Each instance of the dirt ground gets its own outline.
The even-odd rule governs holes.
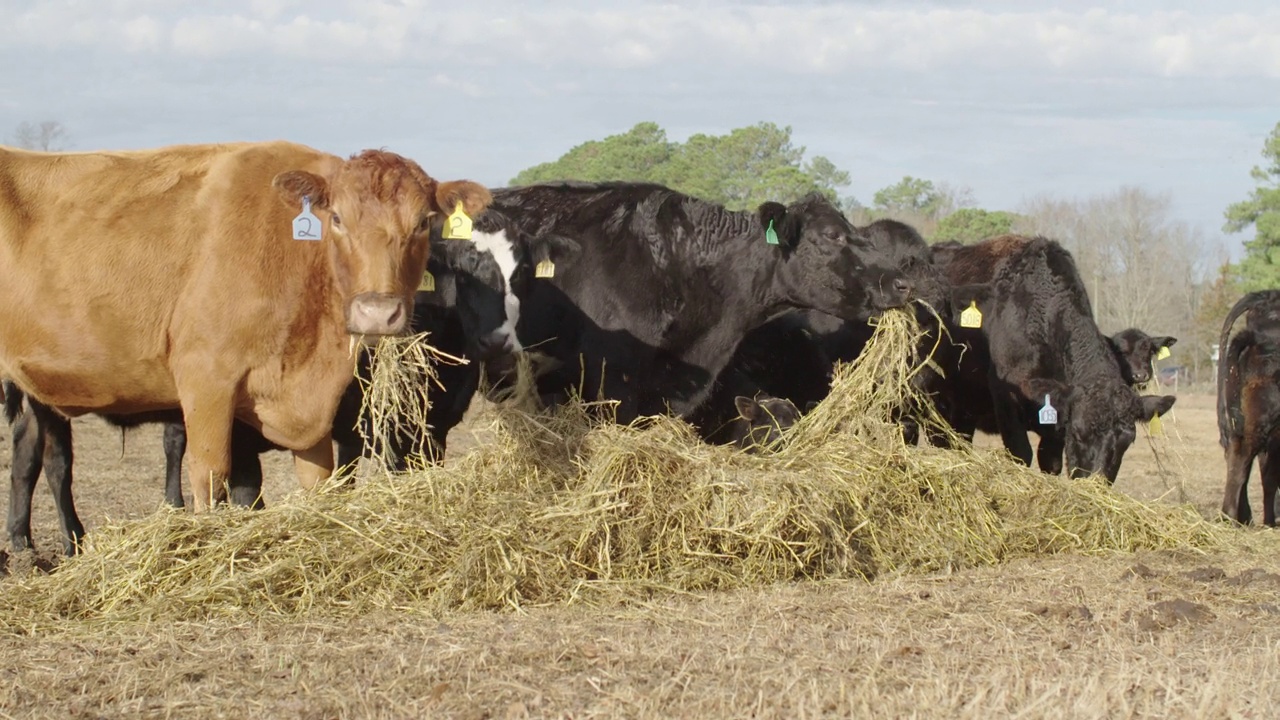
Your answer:
[[[1156,552],[1106,557],[1059,556],[936,575],[789,585],[698,597],[673,597],[636,608],[563,607],[512,613],[457,613],[434,617],[392,611],[348,623],[264,621],[122,626],[108,636],[76,630],[38,637],[0,636],[0,717],[492,717],[940,717],[1151,718],[1274,717],[1280,697],[1280,558],[1261,550],[1231,553]],[[1220,505],[1225,470],[1209,395],[1183,394],[1163,426],[1169,437],[1155,441],[1160,460],[1142,435],[1125,459],[1116,487],[1134,496],[1157,502],[1189,502],[1210,518]],[[125,437],[98,419],[76,419],[76,498],[86,528],[152,513],[162,501],[163,465],[159,426],[136,429]],[[33,520],[40,561],[51,562],[60,543],[49,493],[39,490]],[[266,502],[273,503],[296,488],[287,454],[264,456]],[[483,424],[472,421],[451,435],[451,456],[483,439]],[[25,553],[0,562],[17,573],[34,561]],[[7,471],[10,451],[5,427],[0,456]],[[1249,490],[1257,513],[1260,503],[1256,479]],[[999,439],[982,436],[980,447],[996,447]]]

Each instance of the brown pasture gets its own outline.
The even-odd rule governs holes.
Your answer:
[[[118,626],[109,635],[68,629],[64,634],[0,637],[0,717],[446,717],[473,718],[575,717],[918,717],[1155,718],[1272,717],[1280,703],[1280,563],[1269,530],[1241,530],[1259,540],[1229,552],[1165,551],[1097,557],[1053,556],[943,574],[785,585],[695,597],[672,597],[623,608],[562,607],[500,613],[453,613],[435,616],[389,611],[347,622],[260,620]],[[1224,470],[1210,395],[1184,393],[1164,426],[1170,437],[1156,441],[1160,462],[1142,435],[1122,466],[1117,488],[1151,502],[1190,502],[1209,518],[1220,507]],[[163,482],[159,426],[121,433],[95,418],[75,419],[77,499],[86,528],[146,515],[160,506]],[[38,554],[0,557],[4,570],[17,575],[53,563],[60,543],[48,494],[41,490],[33,513]],[[267,503],[295,491],[296,481],[286,452],[265,456]],[[483,422],[474,417],[452,435],[451,456],[484,439]],[[0,428],[4,471],[10,457],[8,428]],[[981,437],[979,447],[996,448],[997,438]],[[1250,488],[1255,506],[1259,503],[1256,478]]]

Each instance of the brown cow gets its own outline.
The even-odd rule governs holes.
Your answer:
[[[0,371],[36,399],[71,417],[89,412],[127,415],[181,408],[187,423],[195,509],[225,498],[233,416],[259,429],[268,440],[293,450],[300,484],[308,489],[333,472],[330,430],[339,399],[354,374],[351,339],[402,333],[429,255],[428,229],[435,218],[461,204],[472,217],[487,207],[491,196],[483,186],[467,181],[437,183],[415,163],[391,152],[367,150],[346,160],[295,143],[271,142],[181,146],[130,152],[40,153],[0,147]],[[293,239],[305,199],[314,218],[303,239]]]

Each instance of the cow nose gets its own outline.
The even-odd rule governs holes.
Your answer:
[[[486,361],[510,354],[514,348],[513,339],[509,333],[499,330],[482,337],[477,342],[480,359]]]
[[[351,302],[349,311],[348,332],[354,335],[397,335],[405,330],[407,318],[403,299],[398,296],[378,293],[363,293],[356,296]]]
[[[912,284],[905,278],[900,277],[894,280],[893,285],[894,290],[904,299],[908,297],[912,289]]]

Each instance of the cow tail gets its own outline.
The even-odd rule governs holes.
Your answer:
[[[22,412],[25,396],[22,390],[15,385],[11,380],[6,379],[2,381],[3,389],[3,395],[4,413],[7,421],[11,426]]]
[[[1220,336],[1218,365],[1216,382],[1217,398],[1217,416],[1220,435],[1220,443],[1224,449],[1228,446],[1230,420],[1225,392],[1227,378],[1235,364],[1229,356],[1229,341],[1232,329],[1239,316],[1256,306],[1264,299],[1264,293],[1253,292],[1245,295],[1236,302],[1224,320]]]

